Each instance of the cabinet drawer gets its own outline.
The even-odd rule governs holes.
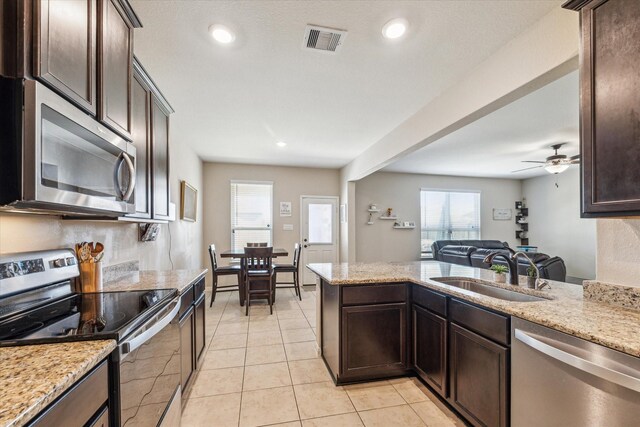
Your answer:
[[[193,286],[194,292],[194,301],[197,301],[200,297],[200,296],[204,294],[205,290],[205,282],[204,278],[199,281]]]
[[[193,287],[191,286],[183,292],[180,298],[180,304],[179,317],[181,318],[187,312],[194,302],[194,296]]]
[[[413,285],[413,302],[439,315],[446,317],[447,311],[446,296],[417,285]]]
[[[342,299],[344,306],[351,305],[377,304],[384,303],[406,302],[406,284],[383,284],[381,285],[365,285],[349,287],[344,287],[342,291],[343,292]]]
[[[508,344],[510,339],[509,324],[509,318],[505,316],[459,301],[455,299],[450,299],[449,304],[449,310],[450,320],[466,327],[490,339],[503,344]]]
[[[79,381],[56,401],[45,410],[43,414],[36,419],[30,426],[35,427],[57,426],[74,427],[81,427],[88,423],[89,421],[107,401],[109,388],[108,381],[108,369],[107,362],[104,361],[90,373]]]

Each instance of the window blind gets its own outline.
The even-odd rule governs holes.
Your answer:
[[[245,247],[248,242],[267,242],[271,247],[272,241],[272,216],[273,206],[272,197],[273,183],[235,182],[231,182],[231,213],[232,249],[240,249]]]
[[[421,190],[421,253],[431,254],[431,244],[436,240],[455,240],[480,239],[481,226],[480,205],[480,193],[471,191]]]

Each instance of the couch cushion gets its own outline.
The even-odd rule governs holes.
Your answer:
[[[439,259],[444,262],[448,262],[463,265],[471,266],[470,255],[478,248],[471,246],[448,245],[439,250]]]
[[[490,254],[495,252],[502,253],[507,256],[511,256],[509,250],[504,248],[498,249],[479,248],[471,254],[470,257],[471,264],[473,267],[489,269],[492,265],[488,263],[485,263],[484,260]],[[502,260],[505,266],[507,263]],[[501,259],[496,259],[497,261]]]

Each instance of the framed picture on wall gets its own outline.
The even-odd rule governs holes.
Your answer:
[[[194,222],[196,221],[197,206],[197,189],[189,184],[183,180],[181,183],[181,196],[180,215],[180,219],[182,220]]]

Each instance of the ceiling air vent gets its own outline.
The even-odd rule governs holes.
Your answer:
[[[333,54],[339,50],[342,45],[347,34],[346,30],[340,30],[312,25],[307,25],[305,31],[303,43],[303,48],[310,49]]]

